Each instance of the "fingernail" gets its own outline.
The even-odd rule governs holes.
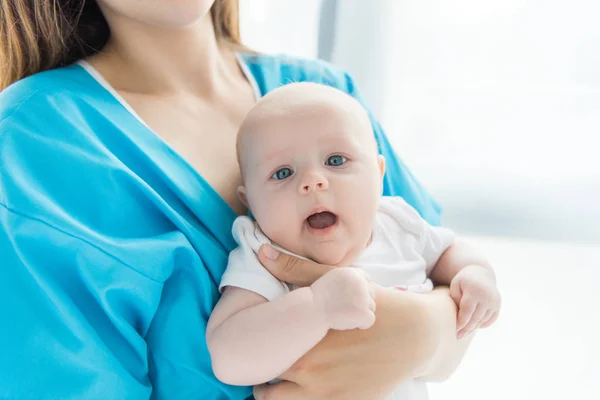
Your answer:
[[[264,255],[269,259],[272,260],[276,260],[278,257],[280,253],[271,246],[267,244],[267,245],[264,246],[263,251]]]

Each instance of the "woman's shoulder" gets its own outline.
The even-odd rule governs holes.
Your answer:
[[[85,91],[84,83],[85,73],[82,68],[76,65],[41,72],[19,80],[0,92],[0,122],[21,112],[25,112],[34,111],[34,113],[51,111],[60,112],[57,102],[59,99],[63,101],[69,99],[73,101],[81,98],[81,94]]]
[[[73,197],[73,193],[89,189],[96,183],[91,179],[94,166],[110,166],[117,163],[107,144],[107,136],[114,135],[115,123],[110,125],[108,108],[91,91],[96,89],[86,81],[85,72],[81,67],[72,66],[36,74],[24,79],[10,86],[0,93],[0,190],[0,203],[25,212],[44,209],[43,204],[62,204]]]
[[[93,137],[85,133],[85,128],[91,118],[97,119],[102,113],[106,114],[106,105],[102,105],[103,88],[98,86],[84,69],[78,65],[73,65],[65,67],[46,71],[28,77],[14,83],[0,92],[0,142],[9,142],[21,145],[33,136],[47,139],[46,143],[52,140],[86,140]]]
[[[294,82],[312,82],[319,83],[334,87],[346,92],[350,93],[354,91],[354,85],[351,77],[343,70],[323,60],[297,57],[285,55],[268,55],[262,54],[242,53],[241,56],[248,68],[255,78],[263,94],[282,85]]]
[[[24,157],[23,161],[31,161],[31,151],[57,153],[67,149],[77,147],[82,153],[92,149],[94,141],[98,142],[98,136],[94,126],[109,117],[107,101],[102,96],[102,91],[98,89],[82,67],[73,65],[71,66],[43,72],[24,78],[0,92],[0,148],[2,152],[13,152]]]

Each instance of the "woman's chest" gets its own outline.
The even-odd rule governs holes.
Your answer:
[[[146,124],[199,173],[208,184],[238,213],[244,213],[246,210],[239,200],[236,193],[237,188],[241,183],[241,177],[236,152],[236,141],[238,128],[251,104],[232,104],[230,108],[225,109],[221,107],[202,104],[186,104],[145,101],[136,103],[134,99],[128,99]]]

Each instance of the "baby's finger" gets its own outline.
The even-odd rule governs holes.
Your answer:
[[[376,310],[376,302],[373,300],[371,298],[368,304],[368,309],[372,312],[374,313]]]
[[[460,302],[459,309],[459,313],[457,321],[457,332],[464,328],[471,319],[473,314],[475,311],[477,304],[473,299],[467,296],[463,296]]]
[[[462,290],[459,283],[457,283],[453,281],[450,286],[450,296],[458,306],[459,302],[460,303],[462,295]]]
[[[369,311],[366,315],[364,320],[363,323],[357,326],[358,329],[365,330],[371,328],[375,322],[376,317],[374,313]]]
[[[354,272],[358,274],[364,279],[365,279],[367,283],[371,286],[371,280],[368,274],[368,273],[363,270],[353,269]],[[374,291],[373,292],[374,294]]]
[[[371,283],[369,283],[368,286],[368,291],[370,298],[374,300],[376,297],[376,292],[375,285]]]
[[[493,316],[494,312],[492,309],[488,309],[483,317],[480,322],[479,327],[481,328],[484,323],[486,322]]]
[[[487,310],[484,306],[478,305],[469,322],[463,329],[458,332],[458,338],[460,339],[471,332],[475,330],[480,323]]]
[[[499,312],[494,312],[492,316],[486,321],[483,322],[481,326],[481,328],[486,328],[492,325],[498,318]]]

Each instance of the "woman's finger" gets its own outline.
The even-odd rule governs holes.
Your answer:
[[[254,396],[256,400],[307,400],[309,399],[300,386],[293,382],[285,381],[271,385],[265,384],[254,387]]]
[[[312,261],[300,259],[278,251],[266,243],[260,248],[258,256],[260,261],[265,268],[279,280],[299,286],[309,286],[326,273],[333,269],[332,267],[318,264]]]

